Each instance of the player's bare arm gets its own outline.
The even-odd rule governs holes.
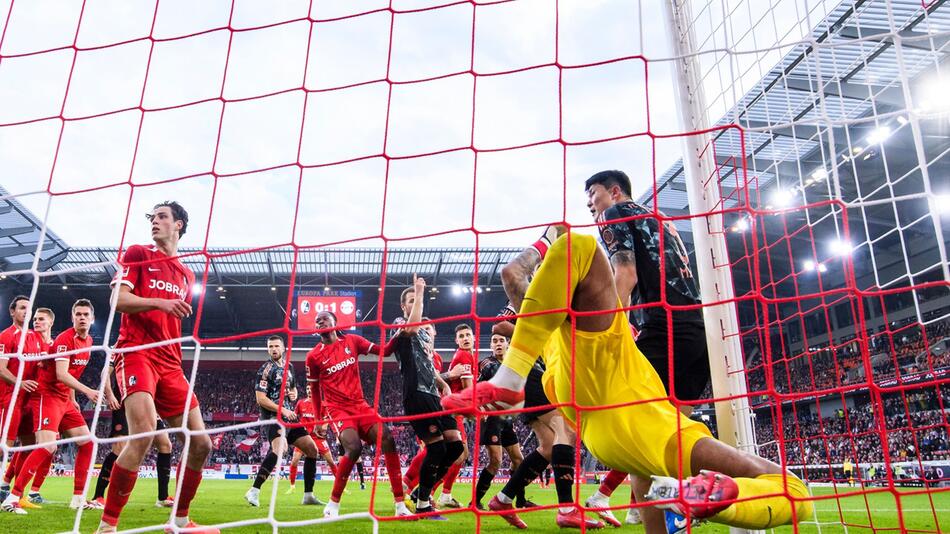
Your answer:
[[[191,305],[184,301],[177,299],[165,299],[147,298],[141,297],[132,293],[132,288],[125,286],[121,286],[115,310],[125,314],[133,314],[156,310],[172,315],[179,319],[192,315],[192,309]]]
[[[264,409],[275,413],[280,412],[284,420],[291,421],[296,421],[297,417],[295,413],[292,410],[279,406],[268,398],[265,392],[260,391],[256,391],[256,400],[259,406]]]
[[[12,386],[17,382],[16,377],[8,368],[8,358],[0,358],[0,379]],[[21,383],[21,390],[28,392],[34,392],[39,384],[34,380],[23,380]]]
[[[492,330],[492,335],[500,335],[509,338],[513,335],[514,329],[514,324],[509,321],[501,321],[493,325]]]
[[[462,376],[466,372],[459,366],[451,368],[448,372],[440,373],[439,378],[444,381],[454,380]]]
[[[88,398],[94,402],[98,401],[99,395],[98,391],[91,389],[83,384],[69,373],[69,360],[65,359],[58,359],[55,361],[56,369],[56,376],[59,381],[67,386],[73,391],[77,391],[82,393]]]
[[[626,307],[630,305],[631,295],[637,283],[636,260],[633,252],[629,250],[618,250],[610,259],[614,274],[614,279],[617,291],[620,296],[623,306]]]
[[[509,299],[513,308],[519,311],[524,296],[527,291],[530,279],[530,276],[541,262],[541,257],[538,251],[533,248],[527,248],[520,253],[506,265],[502,269],[502,281],[505,292]]]
[[[439,390],[443,395],[447,395],[451,392],[450,388],[447,383],[440,375],[436,375],[436,383]]]
[[[110,410],[118,410],[121,406],[121,404],[115,395],[111,385],[111,376],[114,372],[114,367],[111,363],[109,366],[109,375],[105,378],[104,398]]]
[[[417,325],[422,321],[423,306],[426,284],[424,279],[414,274],[413,279],[414,299],[410,313],[406,323],[416,326],[409,326],[403,327],[400,331],[400,335],[408,336],[416,334],[421,326]]]

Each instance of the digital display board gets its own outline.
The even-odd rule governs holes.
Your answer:
[[[315,322],[317,314],[323,311],[332,312],[337,318],[337,324],[342,328],[347,328],[354,324],[358,321],[357,296],[356,292],[337,293],[333,292],[328,293],[300,291],[297,295],[295,308],[298,330],[316,330]]]

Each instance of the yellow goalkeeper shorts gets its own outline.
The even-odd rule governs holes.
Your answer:
[[[566,323],[553,333],[546,345],[544,357],[547,367],[544,377],[544,390],[552,403],[571,403],[573,382],[575,404],[580,410],[579,432],[582,440],[592,454],[608,467],[637,475],[691,476],[690,455],[695,442],[712,435],[706,426],[683,415],[669,402],[662,382],[653,367],[635,345],[627,318],[623,313],[616,313],[611,327],[606,331],[595,333],[574,331],[573,352],[571,324]],[[560,408],[567,420],[577,428],[578,413],[572,405]],[[621,404],[626,406],[601,408]]]

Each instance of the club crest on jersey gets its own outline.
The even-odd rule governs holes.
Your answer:
[[[67,352],[68,349],[66,345],[58,345],[57,348],[57,353],[63,353]]]
[[[350,349],[349,347],[345,347],[344,350],[347,355],[350,355],[351,353]]]
[[[608,246],[614,243],[615,237],[613,231],[608,227],[604,227],[601,233],[604,244]]]

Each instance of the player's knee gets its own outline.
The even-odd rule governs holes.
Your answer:
[[[212,449],[212,443],[208,435],[196,435],[192,436],[189,451],[189,456],[201,458],[206,458],[210,453]]]
[[[297,447],[299,451],[300,449],[307,458],[316,459],[319,457],[319,452],[316,446],[316,444],[311,441],[305,444],[303,448]]]
[[[384,434],[382,441],[381,448],[384,453],[389,453],[396,452],[396,445],[394,439],[388,434]]]
[[[155,447],[158,452],[163,454],[167,454],[172,452],[172,445],[169,436],[166,434],[160,434],[155,436],[153,443]]]
[[[347,440],[342,443],[344,450],[346,456],[351,460],[356,461],[360,456],[362,452],[362,443],[358,440],[352,440],[354,441]]]
[[[127,458],[137,465],[143,461],[151,446],[152,440],[151,436],[143,437],[130,439],[120,452],[120,457]]]
[[[500,455],[495,455],[493,454],[489,456],[489,461],[487,466],[486,466],[489,471],[493,473],[497,472],[501,465],[501,459]]]
[[[460,441],[453,441],[445,444],[445,453],[444,464],[453,464],[460,458],[464,451],[464,444]]]
[[[549,461],[551,460],[551,444],[543,443],[537,447],[536,451],[544,458]]]
[[[444,440],[440,440],[425,445],[426,453],[425,462],[439,465],[447,454],[447,448]]]

